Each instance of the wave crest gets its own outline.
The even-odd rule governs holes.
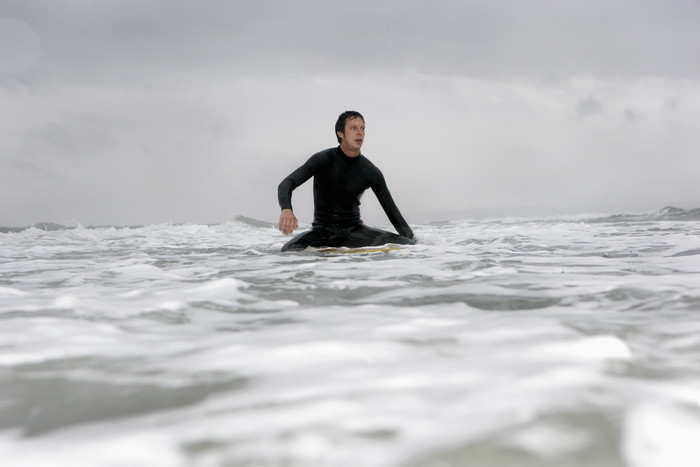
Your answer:
[[[633,222],[656,221],[695,221],[700,220],[700,208],[687,210],[670,206],[666,206],[658,210],[648,213],[631,213],[615,214],[597,218],[589,219],[588,222]]]
[[[253,218],[241,215],[237,215],[232,221],[257,228],[268,228],[276,226],[274,223]]]

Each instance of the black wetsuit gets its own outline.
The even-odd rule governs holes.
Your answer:
[[[349,157],[343,153],[340,147],[326,149],[313,155],[301,166],[281,182],[278,188],[278,196],[279,204],[282,209],[292,209],[291,201],[292,191],[313,176],[314,210],[314,218],[311,230],[297,235],[284,245],[282,251],[303,249],[309,246],[356,247],[391,243],[404,244],[415,244],[413,232],[400,213],[390,194],[381,171],[364,156]],[[367,187],[372,189],[392,224],[400,235],[385,231],[368,227],[363,224],[360,215],[360,199]]]

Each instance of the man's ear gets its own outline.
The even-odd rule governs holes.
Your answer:
[[[339,138],[344,139],[344,132],[338,131],[336,133]]]

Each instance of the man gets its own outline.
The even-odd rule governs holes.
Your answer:
[[[415,244],[413,232],[400,213],[390,194],[381,171],[360,153],[365,135],[365,119],[358,111],[346,111],[339,116],[335,128],[339,146],[318,152],[281,182],[278,188],[278,200],[282,210],[278,227],[286,236],[299,226],[292,209],[291,198],[293,190],[313,176],[314,216],[311,230],[297,235],[283,246],[282,251],[301,250],[309,246],[318,247],[356,247],[388,244]],[[367,187],[372,189],[389,219],[399,235],[365,226],[360,217],[360,199]]]

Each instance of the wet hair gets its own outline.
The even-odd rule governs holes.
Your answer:
[[[365,121],[364,117],[357,111],[345,111],[339,116],[337,121],[335,125],[335,130],[338,143],[341,143],[341,138],[336,134],[339,132],[344,133],[345,127],[348,120],[356,118],[361,118],[364,123]]]

